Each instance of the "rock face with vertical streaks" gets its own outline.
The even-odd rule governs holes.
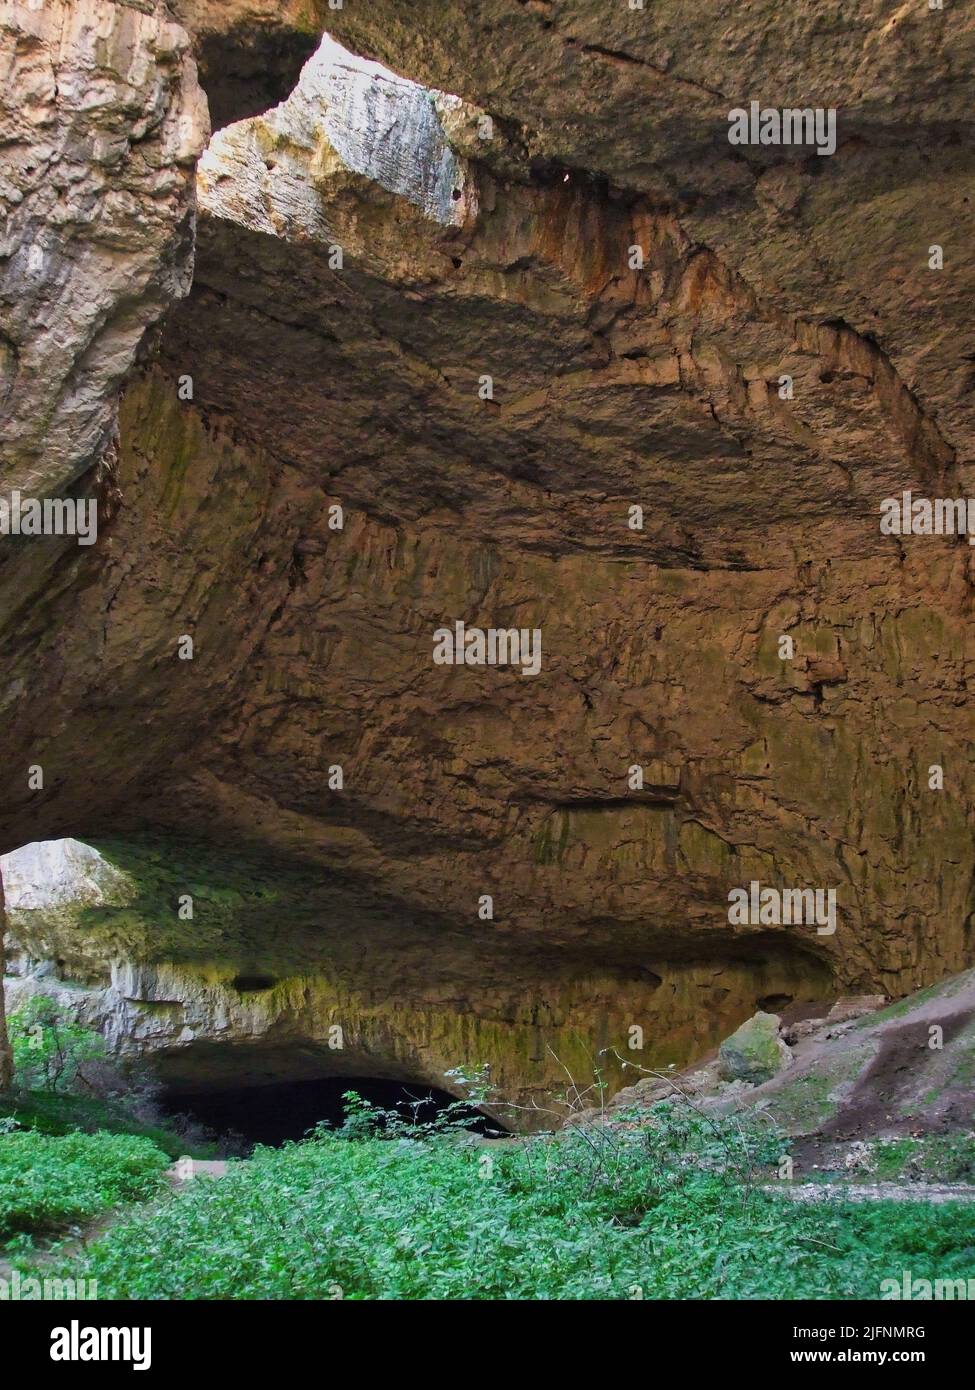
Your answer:
[[[367,943],[374,911],[398,927],[382,944],[382,968],[406,1011],[426,1007],[420,960],[436,957],[446,993],[476,965],[482,986],[454,996],[482,1021],[510,985],[517,1019],[580,971],[632,981],[631,1023],[684,1040],[684,1061],[759,1010],[854,991],[901,995],[972,963],[975,923],[971,725],[973,549],[963,536],[885,535],[878,524],[884,498],[975,496],[972,450],[974,339],[963,304],[975,281],[970,190],[971,22],[871,5],[791,15],[763,3],[741,15],[707,4],[691,30],[674,4],[609,14],[603,3],[443,5],[390,0],[342,9],[186,2],[176,7],[220,99],[219,128],[199,164],[195,277],[185,299],[190,168],[199,139],[191,61],[177,27],[146,6],[122,18],[153,54],[103,91],[107,165],[85,144],[78,187],[97,179],[113,231],[84,241],[80,265],[106,256],[132,293],[98,279],[101,311],[44,346],[41,288],[15,324],[11,485],[76,479],[109,437],[117,383],[127,374],[105,523],[91,554],[58,540],[2,544],[0,599],[6,662],[0,695],[11,773],[0,811],[4,847],[59,835],[185,833],[307,866],[336,890],[320,908],[322,931]],[[729,145],[727,111],[756,96],[768,105],[837,106],[837,152]],[[729,922],[728,892],[751,884],[837,891],[836,933],[774,919]],[[435,632],[455,625],[541,633],[541,669],[434,662]],[[35,41],[17,37],[37,119],[19,138],[40,162],[64,104]],[[12,162],[46,248],[60,212],[27,177],[27,153]],[[174,305],[134,371],[136,344],[166,302]],[[30,239],[22,231],[6,272],[29,277]],[[357,990],[381,957],[364,946]],[[44,789],[28,787],[27,766],[41,764]],[[622,1017],[607,1045],[626,1046]]]
[[[4,154],[0,171],[0,363],[4,409],[0,433],[3,486],[18,486],[30,495],[63,489],[100,462],[113,436],[116,397],[148,328],[190,287],[195,164],[208,135],[205,100],[198,86],[186,32],[172,20],[164,4],[117,0],[53,0],[46,4],[6,3],[0,13],[0,138]]]

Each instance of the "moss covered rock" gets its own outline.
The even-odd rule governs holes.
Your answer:
[[[742,1080],[756,1085],[769,1080],[792,1064],[792,1053],[779,1036],[779,1016],[760,1011],[745,1022],[719,1047],[719,1068],[722,1078],[727,1081]]]

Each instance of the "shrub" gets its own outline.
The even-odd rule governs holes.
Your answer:
[[[9,1035],[13,1051],[15,1081],[22,1089],[55,1092],[69,1091],[77,1080],[79,1069],[84,1063],[104,1056],[104,1043],[99,1035],[75,1022],[52,997],[45,995],[35,995],[8,1018]]]
[[[20,1232],[47,1233],[90,1218],[122,1201],[148,1198],[161,1189],[161,1175],[171,1160],[146,1139],[123,1135],[77,1133],[58,1137],[17,1131],[0,1135],[0,1241]]]

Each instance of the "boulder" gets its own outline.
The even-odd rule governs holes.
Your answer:
[[[779,1035],[780,1020],[778,1016],[760,1011],[740,1026],[719,1048],[719,1073],[725,1081],[741,1080],[757,1085],[772,1078],[792,1063],[792,1054]]]

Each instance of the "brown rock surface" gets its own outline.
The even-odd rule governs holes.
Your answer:
[[[499,953],[543,945],[557,975],[568,952],[623,971],[664,961],[754,974],[755,987],[707,997],[712,1043],[771,994],[810,1000],[848,990],[899,995],[972,962],[972,548],[954,538],[881,536],[879,502],[908,488],[928,497],[972,494],[972,326],[964,305],[975,279],[970,193],[971,22],[967,15],[891,14],[886,4],[794,11],[703,5],[691,27],[677,6],[485,3],[472,8],[391,0],[327,13],[335,38],[435,92],[420,94],[352,57],[272,113],[249,119],[268,93],[254,55],[279,54],[274,98],[288,90],[309,44],[307,11],[193,1],[178,13],[226,79],[220,130],[202,164],[195,281],[124,397],[113,502],[95,548],[4,541],[0,573],[8,784],[0,811],[3,848],[50,835],[174,827],[291,854],[380,890],[395,915],[476,926],[479,897],[491,894]],[[172,185],[131,277],[130,320],[106,368],[83,336],[65,346],[67,364],[85,384],[86,422],[70,460],[55,417],[43,466],[65,483],[95,456],[141,331],[180,290],[173,254],[189,197],[180,180],[189,147],[152,134]],[[765,103],[839,106],[837,155],[729,146],[726,112],[755,95]],[[542,630],[541,673],[433,664],[433,631],[454,623]],[[728,924],[727,892],[752,881],[837,889],[838,929]],[[178,48],[156,56],[156,111],[193,101],[192,65]],[[12,398],[22,464],[11,486],[39,476],[39,396]],[[147,216],[124,175],[109,171],[139,227]],[[929,244],[945,244],[945,271],[927,269]],[[51,402],[68,368],[44,368]],[[45,790],[27,790],[27,766],[40,763]],[[928,790],[930,765],[945,767],[944,791]],[[176,658],[180,635],[194,636],[194,660]],[[644,531],[627,527],[632,505],[645,508]],[[780,375],[794,378],[794,399],[779,399]]]

